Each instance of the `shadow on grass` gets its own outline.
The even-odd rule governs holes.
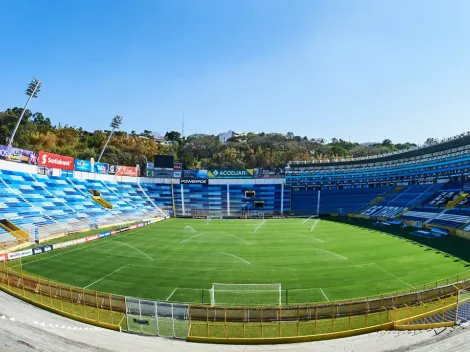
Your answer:
[[[425,251],[435,250],[439,253],[444,253],[460,259],[455,259],[454,262],[458,262],[462,260],[466,262],[470,262],[470,241],[453,235],[435,238],[428,238],[410,234],[417,229],[412,227],[402,228],[395,225],[378,227],[373,220],[356,218],[342,217],[326,217],[321,220],[343,223],[348,225],[355,226],[385,233],[398,237],[411,242],[414,244],[428,247]],[[470,263],[468,263],[464,266],[470,267]]]

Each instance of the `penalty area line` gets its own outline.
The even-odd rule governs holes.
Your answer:
[[[263,220],[254,230],[253,232],[256,233],[259,228],[267,221],[265,220]]]
[[[166,301],[168,301],[176,291],[178,288],[175,288],[167,298]]]
[[[319,221],[319,219],[316,220],[316,221],[310,229],[309,231],[312,232],[316,226]]]
[[[382,271],[386,273],[397,280],[398,280],[410,287],[415,289],[417,287],[413,286],[402,279],[396,276],[385,269],[381,267],[375,263],[372,264]]]
[[[313,215],[303,221],[301,224],[305,224],[307,222],[315,216],[317,215]]]
[[[331,301],[329,299],[324,292],[322,288],[320,288],[320,290],[323,295],[328,302]]]
[[[113,272],[106,275],[90,284],[84,287],[85,289],[88,288],[93,285],[114,274],[130,265],[128,263],[120,268],[114,271]]]

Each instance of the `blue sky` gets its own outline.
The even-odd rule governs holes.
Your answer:
[[[185,133],[218,133],[230,129],[241,131],[294,133],[311,137],[340,138],[363,142],[384,140],[422,142],[428,137],[447,137],[469,130],[470,92],[470,1],[336,0],[186,0],[74,0],[2,0],[0,4],[0,44],[3,50],[0,56],[0,109],[23,105],[26,97],[23,92],[32,76],[42,80],[43,87],[39,97],[29,107],[34,111],[40,111],[57,123],[81,126],[89,130],[106,129],[114,114],[124,116],[123,129],[141,131],[145,129],[163,133],[168,130],[180,130],[183,113],[186,118]]]

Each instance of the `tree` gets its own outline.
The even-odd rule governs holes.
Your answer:
[[[181,138],[181,134],[179,132],[175,131],[169,131],[171,132],[166,132],[165,137],[164,135],[165,140],[172,142],[180,142]]]

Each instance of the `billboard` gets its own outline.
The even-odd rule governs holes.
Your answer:
[[[15,162],[32,164],[37,166],[38,160],[38,153],[27,150],[0,145],[0,159]]]
[[[253,178],[253,169],[210,169],[212,170],[208,170],[208,177],[211,178],[219,178],[232,179],[244,179]]]
[[[174,174],[172,170],[153,170],[153,177],[158,178],[173,178]]]
[[[39,165],[54,168],[69,170],[74,170],[74,158],[41,151],[39,153]]]
[[[91,162],[88,160],[75,159],[74,166],[76,171],[91,172],[92,169]]]
[[[109,171],[109,164],[105,163],[101,163],[95,162],[93,166],[93,172],[101,174],[107,174]]]
[[[109,165],[109,168],[108,173],[111,174],[116,174],[116,172],[119,167],[118,165]]]
[[[181,171],[182,169],[182,163],[174,163],[173,165],[173,169],[176,171]]]
[[[120,176],[137,176],[137,169],[136,167],[124,166],[117,166],[117,168],[115,174],[115,175]]]
[[[203,170],[196,169],[192,170],[183,170],[182,173],[182,177],[190,179],[191,178],[203,179],[207,179],[208,177],[208,172],[207,170]]]
[[[197,179],[191,178],[193,179],[188,179],[182,178],[180,181],[181,184],[197,184],[208,185],[208,179]]]

